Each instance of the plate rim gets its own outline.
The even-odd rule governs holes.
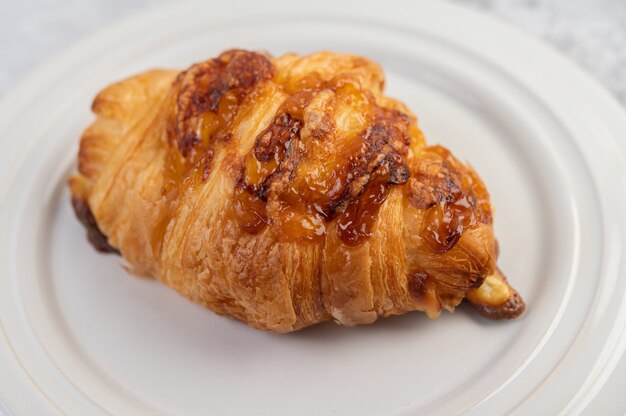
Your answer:
[[[23,97],[32,97],[37,85],[66,73],[63,61],[68,60],[73,62],[68,66],[75,70],[76,61],[81,59],[80,54],[82,50],[89,49],[89,45],[128,25],[133,25],[136,20],[150,20],[156,15],[163,13],[169,10],[178,10],[194,6],[196,2],[191,1],[180,4],[163,4],[154,6],[146,13],[142,8],[121,19],[107,25],[55,56],[45,61],[0,98],[0,129],[6,126],[11,126],[11,121],[14,117],[11,110],[18,115],[19,103]],[[429,8],[453,10],[460,14],[473,15],[474,19],[490,21],[490,24],[505,27],[501,30],[515,32],[515,36],[520,36],[555,61],[562,68],[567,67],[569,72],[575,73],[575,77],[584,80],[587,89],[593,90],[593,94],[603,100],[606,107],[611,107],[613,122],[617,124],[622,124],[622,128],[626,129],[626,111],[608,91],[598,82],[581,69],[578,65],[566,58],[557,50],[515,27],[503,22],[496,18],[461,6],[428,0],[413,5],[416,9]],[[11,163],[6,166],[0,166],[0,194],[11,183],[10,169]],[[7,140],[0,140],[0,155],[11,155],[11,143]],[[621,340],[616,343],[616,349],[623,351],[626,346],[626,333],[622,332]],[[626,151],[626,144],[622,142],[616,142],[621,152],[622,160]],[[4,345],[5,330],[0,326],[0,348]],[[15,145],[13,151],[18,151],[24,147]],[[331,3],[325,0],[320,3]],[[616,365],[619,357],[614,360]],[[368,0],[369,4],[374,2]],[[622,258],[622,268],[624,262]]]

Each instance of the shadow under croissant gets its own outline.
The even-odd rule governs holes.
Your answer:
[[[401,315],[396,315],[384,318],[380,318],[374,323],[367,325],[358,325],[350,327],[343,326],[330,321],[304,328],[298,331],[287,334],[288,338],[304,339],[308,341],[326,341],[332,338],[333,340],[348,337],[358,336],[362,334],[368,334],[368,336],[373,332],[384,334],[400,332],[415,331],[429,324],[430,320],[424,313],[418,312],[411,312]]]
[[[385,335],[390,335],[394,333],[417,331],[424,329],[427,325],[436,323],[418,310],[401,315],[396,315],[384,318],[379,318],[375,323],[368,325],[359,325],[351,327],[342,326],[330,321],[304,328],[298,331],[286,334],[288,338],[296,340],[305,340],[308,342],[326,342],[330,340],[334,342],[367,334],[368,338],[373,333]],[[462,302],[455,310],[454,314],[444,313],[437,320],[455,319],[461,315],[466,316],[479,325],[491,327],[506,324],[501,320],[486,319],[468,302]]]

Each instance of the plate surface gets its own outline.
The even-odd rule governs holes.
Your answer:
[[[87,39],[31,75],[0,103],[0,253],[0,403],[13,414],[304,414],[533,414],[575,413],[585,408],[610,374],[626,345],[625,267],[626,211],[626,117],[619,106],[584,73],[532,38],[480,14],[437,2],[396,3],[393,9],[377,1],[362,1],[359,6],[323,0],[306,6],[287,1],[273,2],[271,7],[250,1],[235,10],[224,3],[169,5],[129,18]],[[257,331],[191,304],[155,281],[128,276],[119,257],[95,254],[69,206],[66,180],[73,167],[80,133],[92,119],[88,109],[95,94],[110,82],[152,67],[184,68],[230,47],[267,50],[275,55],[290,51],[305,53],[323,49],[361,54],[379,62],[387,72],[387,94],[405,101],[416,114],[430,143],[442,143],[477,169],[490,191],[496,211],[495,227],[501,248],[500,265],[529,304],[525,316],[513,322],[487,322],[466,306],[433,322],[418,313],[387,319],[367,327],[343,328],[327,323],[285,337]]]

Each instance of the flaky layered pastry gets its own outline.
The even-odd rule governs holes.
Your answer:
[[[345,325],[368,324],[382,317],[418,310],[436,318],[442,309],[452,311],[465,297],[487,318],[514,318],[524,311],[524,303],[495,265],[496,251],[489,195],[477,174],[441,146],[428,146],[413,115],[404,104],[383,95],[384,76],[379,65],[361,57],[323,52],[302,57],[291,53],[276,59],[264,53],[232,50],[182,71],[153,70],[111,85],[97,96],[92,107],[98,119],[81,136],[77,173],[69,179],[74,207],[96,249],[121,253],[135,272],[152,276],[195,302],[258,328],[285,333],[331,319]]]

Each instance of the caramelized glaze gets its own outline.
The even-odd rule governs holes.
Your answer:
[[[411,173],[406,161],[412,137],[419,133],[414,120],[398,109],[380,105],[372,93],[340,73],[328,79],[316,73],[293,79],[271,79],[275,71],[266,55],[235,50],[225,52],[217,58],[192,67],[177,78],[176,112],[169,118],[167,126],[168,141],[180,151],[169,155],[168,172],[164,194],[193,186],[209,179],[216,144],[232,139],[231,125],[246,97],[255,94],[257,83],[278,82],[289,96],[280,106],[270,124],[257,135],[253,146],[243,158],[241,173],[236,182],[233,208],[230,216],[248,233],[254,234],[273,223],[281,239],[315,241],[324,237],[330,224],[345,245],[356,245],[371,235],[379,209],[386,199],[391,186],[406,184]],[[453,247],[464,231],[486,217],[476,211],[491,212],[487,196],[480,182],[470,175],[461,175],[457,171],[464,168],[445,149],[436,146],[427,149],[450,173],[450,177],[436,178],[436,183],[424,192],[430,198],[437,197],[419,208],[427,208],[423,237],[435,252],[443,253]],[[332,96],[324,108],[324,117],[310,118],[314,124],[304,137],[306,109],[317,96],[324,93]],[[342,130],[337,130],[332,113],[346,107],[350,110],[334,117],[342,117]],[[299,167],[303,159],[310,162],[307,169]],[[325,141],[330,138],[335,139],[331,150]]]
[[[301,90],[282,105],[272,123],[257,136],[254,147],[245,157],[241,189],[257,198],[242,199],[240,189],[237,194],[238,202],[249,201],[256,205],[245,208],[245,212],[259,212],[258,200],[267,201],[270,186],[275,194],[271,219],[280,231],[282,239],[317,241],[326,234],[329,222],[336,219],[335,230],[346,245],[355,245],[371,235],[379,208],[386,198],[389,186],[405,183],[410,175],[403,157],[409,142],[408,129],[411,122],[402,113],[379,108],[370,109],[366,128],[358,134],[342,141],[343,150],[321,162],[315,168],[299,176],[295,174],[303,152],[316,152],[317,141],[315,137],[303,142],[300,132],[304,124],[302,111],[315,95],[313,90]],[[357,94],[352,104],[375,106],[374,97],[366,97],[352,86],[348,87],[344,84],[340,88],[342,93]],[[248,228],[257,232],[270,221],[262,221],[259,226]],[[323,87],[332,89],[332,85],[327,83]]]
[[[230,140],[232,136],[231,125],[245,99],[257,92],[257,85],[273,77],[273,66],[267,56],[259,53],[239,50],[228,50],[216,58],[194,65],[180,74],[175,81],[169,99],[173,101],[172,110],[166,121],[166,139],[170,144],[178,148],[179,152],[169,152],[164,190],[164,194],[174,193],[206,181],[210,175],[216,145]]]
[[[473,171],[468,169],[452,156],[448,150],[440,146],[425,147],[422,157],[424,161],[416,173],[415,181],[411,184],[412,195],[411,200],[417,207],[426,209],[422,236],[432,250],[438,253],[444,253],[450,250],[457,242],[465,230],[474,226],[480,222],[487,223],[491,221],[491,208],[487,191],[482,183]]]
[[[269,224],[269,220],[267,216],[266,203],[253,193],[250,193],[244,186],[237,186],[234,193],[234,217],[241,228],[251,234],[257,234],[265,225]]]
[[[380,207],[387,198],[388,194],[389,184],[388,175],[375,174],[375,178],[370,181],[362,195],[358,198],[351,199],[348,203],[345,210],[338,216],[336,223],[336,231],[343,242],[347,245],[352,246],[356,245],[362,240],[371,236],[373,225]]]

